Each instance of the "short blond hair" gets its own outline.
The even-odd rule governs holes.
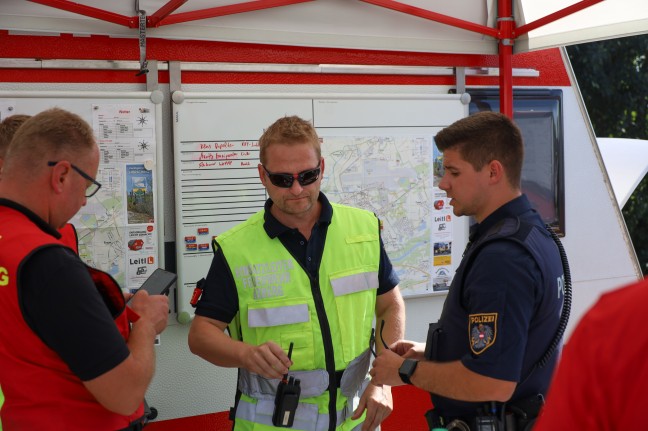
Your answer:
[[[321,147],[319,138],[315,129],[311,123],[297,116],[287,116],[279,119],[266,129],[259,140],[260,154],[260,161],[264,166],[267,162],[266,152],[268,147],[278,144],[287,145],[295,145],[307,143],[312,145],[316,152],[318,160],[321,158]]]

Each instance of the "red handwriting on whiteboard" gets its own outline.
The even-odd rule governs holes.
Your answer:
[[[236,157],[240,155],[240,153],[236,152],[225,153],[221,154],[222,153],[206,152],[201,152],[199,155],[198,160],[226,160],[238,158]]]
[[[222,159],[226,160],[234,158],[235,158],[240,154],[237,152],[231,152],[229,153],[220,154],[216,154],[216,159],[222,160]]]
[[[221,143],[215,143],[215,149],[219,150],[220,149],[225,149],[234,147],[234,143],[227,142],[223,142]]]
[[[202,161],[198,163],[198,168],[205,168],[215,166],[217,162],[206,162]]]

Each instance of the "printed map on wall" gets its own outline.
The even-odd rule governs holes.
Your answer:
[[[362,208],[372,211],[381,219],[383,226],[381,234],[387,252],[401,281],[399,285],[404,296],[427,294],[447,291],[454,271],[451,258],[452,236],[451,212],[445,193],[436,187],[440,176],[440,156],[434,145],[432,136],[396,135],[392,136],[323,136],[322,154],[325,159],[325,173],[322,183],[322,190],[331,201]]]
[[[89,199],[71,221],[77,229],[79,240],[79,254],[87,264],[107,272],[122,286],[135,291],[158,266],[157,257],[157,227],[154,216],[155,210],[154,172],[155,160],[155,121],[151,106],[147,104],[103,104],[93,105],[93,129],[100,148],[101,157],[97,180],[103,185],[97,194]]]

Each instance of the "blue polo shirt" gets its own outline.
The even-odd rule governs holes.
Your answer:
[[[264,228],[269,238],[279,238],[282,244],[313,278],[317,278],[327,232],[333,216],[333,208],[324,194],[320,192],[318,199],[322,206],[320,217],[312,229],[309,241],[297,229],[288,227],[279,222],[271,213],[270,209],[273,204],[271,199],[267,200],[264,207]],[[196,309],[195,314],[228,323],[232,321],[239,309],[238,297],[234,280],[221,248],[218,248],[213,258],[203,289],[203,293]],[[391,290],[398,284],[399,280],[386,253],[381,238],[380,241],[379,286],[376,294],[381,295]],[[376,229],[380,230],[377,224]]]
[[[511,401],[537,394],[546,394],[557,358],[557,351],[546,366],[527,374],[545,352],[556,332],[562,308],[564,275],[558,247],[547,232],[539,215],[531,206],[526,196],[522,195],[499,208],[480,223],[471,227],[470,242],[473,246],[468,248],[454,278],[439,321],[443,329],[434,360],[443,362],[460,360],[465,367],[476,373],[497,379],[519,382]],[[431,394],[435,410],[442,417],[472,419],[484,403],[467,403]],[[502,225],[509,219],[511,227],[521,223],[520,231],[528,232],[522,242],[496,236],[495,232],[503,234]]]

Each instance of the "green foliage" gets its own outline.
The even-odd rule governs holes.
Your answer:
[[[143,193],[131,192],[127,197],[128,219],[129,223],[151,223],[154,218],[153,193]]]
[[[648,202],[648,175],[641,182],[635,191],[631,196],[623,208],[622,212],[635,249],[644,276],[648,275]]]
[[[595,134],[599,137],[612,137],[648,139],[648,34],[572,46],[567,49]],[[641,182],[622,210],[628,230],[644,275],[648,275],[648,208],[648,175]]]

